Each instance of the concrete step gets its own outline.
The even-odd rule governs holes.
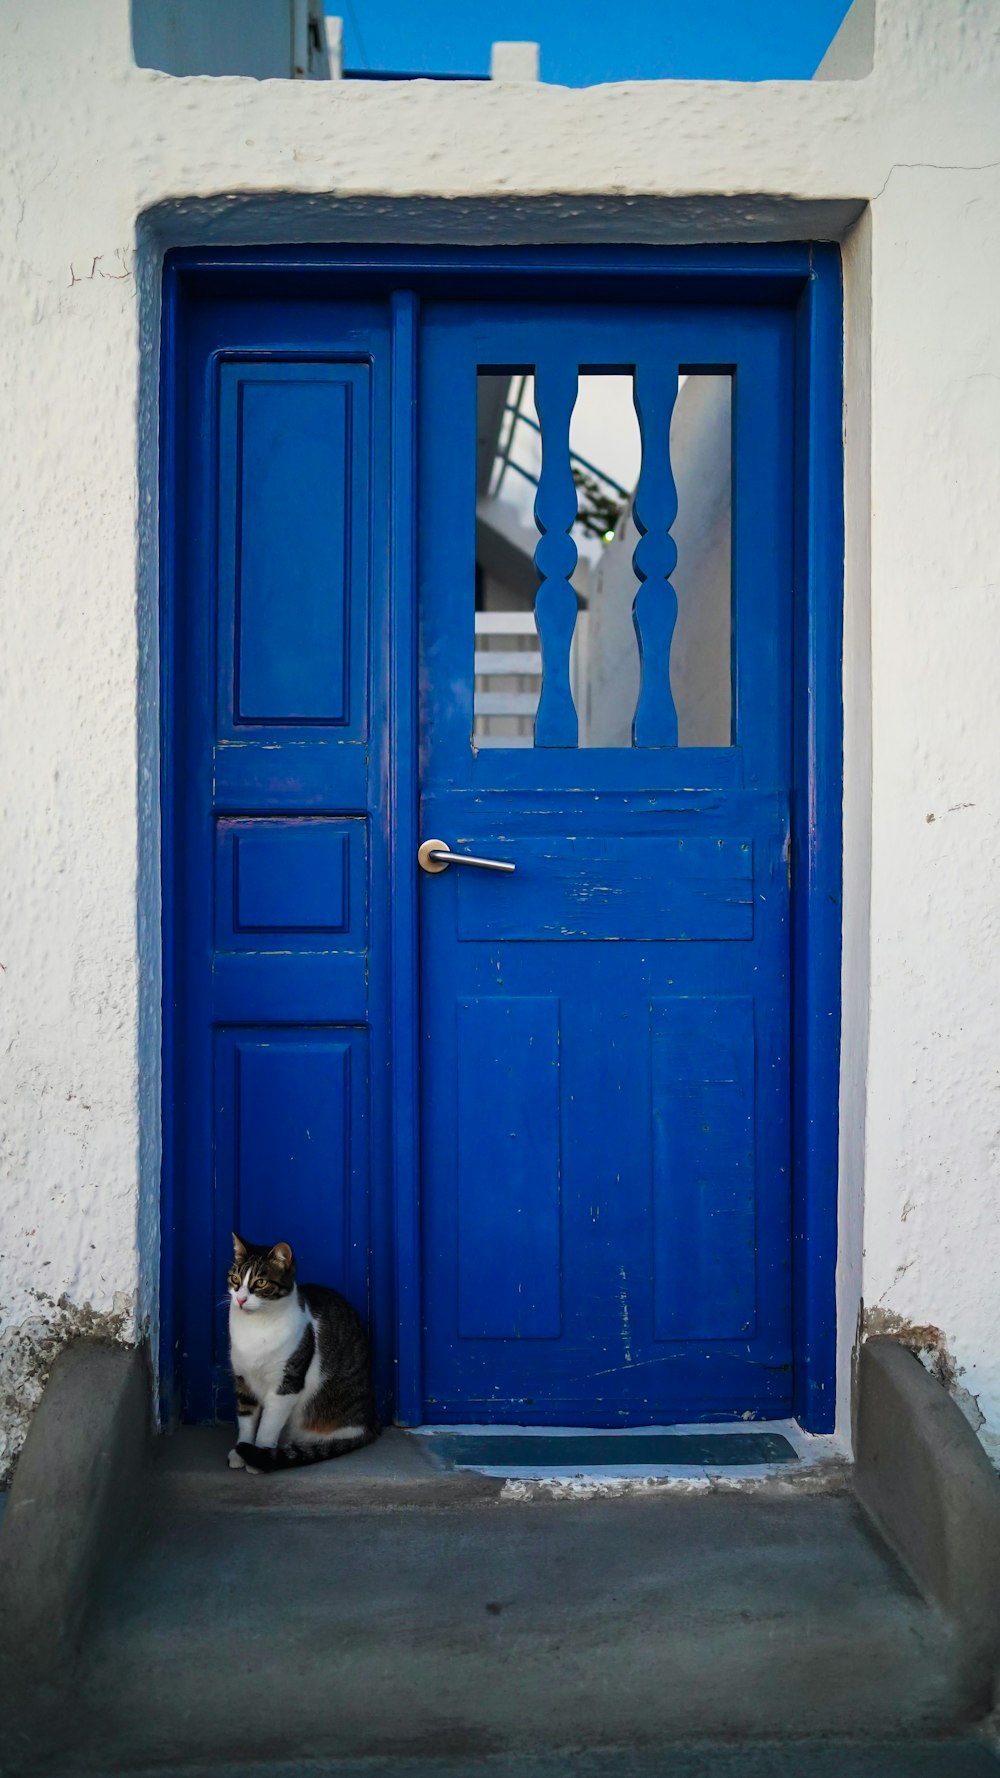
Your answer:
[[[234,1441],[231,1428],[184,1428],[155,1442],[150,1475],[151,1499],[158,1514],[184,1508],[258,1514],[280,1510],[294,1512],[351,1510],[376,1506],[381,1510],[419,1506],[444,1509],[498,1501],[503,1491],[502,1481],[475,1473],[443,1469],[428,1453],[425,1440],[391,1427],[372,1445],[339,1460],[310,1465],[268,1477],[255,1477],[227,1468],[226,1456]]]
[[[468,1763],[537,1761],[614,1750],[618,1760],[674,1745],[811,1737],[932,1738],[955,1727],[960,1707],[951,1634],[872,1533],[849,1490],[803,1492],[787,1486],[693,1494],[668,1490],[598,1499],[511,1498],[494,1479],[438,1471],[402,1434],[343,1461],[272,1479],[225,1470],[223,1438],[211,1433],[165,1442],[147,1483],[146,1516],[137,1549],[92,1623],[76,1688],[78,1703],[60,1771],[131,1772],[180,1760],[269,1764],[298,1757],[437,1762]]]
[[[473,1767],[466,1761],[397,1757],[343,1761],[311,1760],[260,1764],[253,1760],[180,1766],[173,1763],[132,1770],[128,1778],[253,1778],[266,1772],[268,1778],[467,1778],[471,1769],[481,1778],[999,1778],[1000,1758],[992,1747],[977,1739],[844,1742],[797,1740],[789,1742],[720,1746],[716,1743],[676,1744],[656,1752],[620,1751],[549,1756],[488,1756],[476,1758]],[[76,1778],[76,1772],[65,1769],[59,1778]]]

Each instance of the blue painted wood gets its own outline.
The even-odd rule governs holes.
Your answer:
[[[220,1063],[220,1133],[224,1121],[232,1120],[235,1225],[248,1240],[265,1241],[275,1213],[275,1180],[281,1180],[281,1214],[288,1238],[310,1278],[318,1268],[331,1267],[330,1282],[346,1283],[350,1250],[348,1184],[352,1135],[349,1039],[273,1041],[273,1032],[239,1037],[233,1045],[234,1078],[225,1082],[225,1067]],[[220,1141],[220,1160],[226,1151]]]
[[[559,1003],[554,998],[493,995],[457,1003],[458,1339],[471,1341],[557,1339],[561,1332]]]
[[[239,813],[249,805],[264,812],[292,808],[301,812],[331,809],[331,783],[337,782],[339,806],[348,809],[366,806],[369,761],[367,751],[355,741],[350,743],[338,739],[318,738],[287,740],[280,730],[271,730],[266,749],[257,742],[236,742],[222,736],[215,747],[214,764],[215,807],[220,811]]]
[[[226,441],[219,458],[220,700],[224,734],[244,732],[247,724],[359,733],[365,676],[367,623],[368,519],[366,479],[370,402],[366,365],[292,361],[262,363],[232,360],[220,365],[220,441]]]
[[[518,759],[501,748],[479,751],[475,766],[476,787],[482,794],[494,789],[510,791],[516,787],[526,799],[534,795],[558,792],[561,798],[592,790],[597,777],[602,790],[616,790],[626,793],[644,789],[652,796],[671,790],[711,793],[723,788],[741,788],[745,780],[743,748],[687,748],[656,751],[635,747],[606,749],[521,750]]]
[[[605,1425],[787,1414],[792,1398],[789,887],[784,859],[792,778],[791,739],[794,321],[787,307],[534,306],[528,301],[482,305],[428,301],[423,308],[421,383],[421,830],[466,850],[515,862],[513,876],[479,877],[457,868],[421,882],[424,1409],[426,1419]],[[701,750],[652,743],[624,749],[470,747],[474,561],[475,380],[479,366],[527,365],[565,391],[581,367],[633,365],[638,388],[687,364],[735,372],[734,746]],[[462,1215],[487,1194],[479,1287],[488,1303],[519,1271],[519,1261],[490,1272],[487,1253],[501,1253],[495,1207],[503,1202],[503,1136],[489,1122],[498,1087],[485,1078],[476,1112],[490,1132],[480,1144],[454,1111],[479,1052],[454,1019],[454,1005],[559,1002],[560,1333],[474,1336],[457,1303]],[[669,1052],[657,1007],[675,999],[705,1010],[690,1039],[719,1168],[705,1206],[654,1139],[654,1100],[667,1107]],[[673,481],[661,460],[645,495],[649,621],[641,613],[645,647],[669,596]],[[554,1163],[540,1158],[510,1217],[524,1252],[550,1250]],[[521,1067],[502,1076],[502,1124],[515,1131],[530,1119],[538,1068],[526,1039]],[[719,1077],[718,1043],[734,1045],[743,1058],[738,1090]],[[647,672],[649,722],[662,721],[664,701]],[[657,1235],[657,1218],[689,1265],[675,1266]],[[647,434],[666,437],[669,403],[661,403]],[[747,1094],[752,1096],[753,1158],[746,1163]],[[702,1131],[688,1118],[686,1142],[693,1157]],[[723,1253],[712,1254],[713,1222],[726,1231]],[[747,1226],[757,1237],[747,1286]]]
[[[343,933],[348,926],[347,859],[348,838],[345,832],[311,828],[298,823],[285,831],[250,831],[232,836],[234,877],[233,926],[237,932],[292,931]]]
[[[271,1242],[276,1215],[305,1280],[322,1280],[364,1304],[368,1281],[367,1229],[369,1185],[367,1033],[257,1028],[250,1030],[218,1029],[215,1050],[216,1247],[224,1255],[232,1227],[251,1242]],[[228,1400],[228,1303],[220,1289],[215,1320],[212,1371],[216,1401]]]
[[[541,535],[534,554],[540,582],[535,601],[535,613],[542,654],[543,673],[534,729],[535,747],[574,747],[578,741],[578,722],[569,679],[570,650],[577,617],[578,599],[569,579],[577,563],[577,548],[569,533],[576,519],[578,502],[569,453],[569,426],[577,394],[578,370],[569,358],[552,357],[537,366],[534,380],[536,409],[542,436],[542,463],[534,507],[535,518]]]
[[[657,1340],[752,1339],[756,1332],[756,1149],[754,1129],[755,1061],[752,997],[669,997],[656,999],[651,1006],[654,1205],[654,1329]]]
[[[178,1182],[175,1311],[183,1414],[202,1421],[228,1411],[228,1386],[220,1302],[233,1222],[241,1211],[265,1240],[287,1239],[300,1249],[304,1274],[340,1285],[374,1324],[372,1281],[373,1175],[384,1179],[387,961],[385,908],[376,909],[369,882],[386,880],[384,812],[387,642],[371,615],[384,612],[388,475],[388,314],[378,303],[270,304],[247,290],[178,309],[181,466],[176,554],[168,617],[170,738],[169,815],[173,882],[167,1115]],[[375,1343],[381,1401],[391,1400],[391,1331]],[[391,1319],[391,1292],[383,1289],[378,1308]],[[371,1115],[377,1080],[379,1117]]]
[[[257,815],[249,818],[220,817],[215,827],[215,944],[224,951],[260,951],[262,934],[296,933],[298,944],[316,950],[365,950],[368,931],[368,899],[367,824],[364,818],[314,817],[275,818]]]
[[[640,691],[632,729],[634,746],[677,746],[678,734],[677,715],[670,684],[670,653],[677,614],[677,597],[670,580],[677,563],[677,547],[669,533],[677,515],[677,497],[670,462],[670,425],[678,387],[676,365],[660,362],[644,365],[633,381],[642,445],[642,465],[633,503],[633,519],[640,535],[632,559],[640,585],[633,604],[633,618],[639,647],[641,671]]]
[[[308,949],[269,950],[262,948],[254,953],[246,951],[216,952],[211,965],[211,1015],[220,1023],[247,1022],[331,1023],[365,1021],[367,1011],[369,976],[365,954],[329,952]]]
[[[794,844],[792,855],[797,910],[793,948],[794,1012],[797,1034],[795,1121],[794,1284],[796,1365],[794,1409],[803,1426],[814,1432],[832,1432],[836,1418],[837,1346],[836,1264],[838,1241],[838,1164],[842,871],[842,635],[844,543],[842,409],[843,322],[840,255],[837,247],[820,245],[811,250],[811,277],[796,317],[796,503],[800,516],[795,563]]]
[[[238,624],[236,719],[240,720],[344,722],[348,708],[346,668],[349,514],[349,384],[325,365],[320,379],[309,369],[281,365],[251,376],[227,365],[223,382],[238,378],[239,408],[235,469],[239,506],[236,577]],[[324,500],[312,497],[315,486],[324,488]]]
[[[458,881],[458,939],[563,942],[585,940],[736,941],[754,938],[752,841],[690,832],[681,836],[616,834],[582,837],[553,833],[497,839],[488,834],[459,834],[457,849],[473,852],[479,844],[490,847],[490,856],[516,863],[517,895],[512,896],[502,875],[465,871]]]
[[[337,276],[339,294],[386,295],[402,290],[426,297],[523,300],[534,298],[621,302],[623,287],[670,302],[784,302],[794,305],[814,273],[815,253],[808,243],[789,242],[764,246],[739,244],[662,247],[615,245],[468,248],[441,246],[224,246],[170,249],[166,259],[167,271],[181,278],[185,291],[199,296],[244,295],[251,282],[255,296],[286,302],[290,296],[328,293],[331,273]]]
[[[683,311],[684,338],[661,341],[681,362],[739,368],[733,443],[745,472],[736,507],[735,746],[731,750],[637,749],[591,763],[577,748],[472,757],[462,679],[455,682],[454,710],[432,714],[425,694],[425,815],[515,792],[525,810],[575,798],[594,811],[614,800],[631,825],[644,805],[668,818],[687,788],[720,832],[720,806],[765,793],[794,758],[796,1408],[807,1424],[821,1430],[832,1411],[840,856],[839,258],[835,249],[193,249],[167,255],[162,333],[162,633],[164,934],[163,1400],[170,1399],[176,1354],[186,1353],[189,1381],[208,1367],[200,1329],[217,1285],[204,1236],[213,1203],[204,1157],[212,1154],[211,1048],[205,1051],[212,911],[191,885],[211,878],[211,826],[202,814],[219,786],[218,808],[233,815],[373,810],[372,909],[389,906],[389,775],[387,724],[339,747],[317,728],[232,729],[220,696],[218,730],[201,715],[216,702],[210,667],[215,638],[194,613],[211,614],[216,550],[209,467],[219,436],[215,403],[221,360],[345,354],[373,367],[374,414],[388,415],[384,308],[405,279],[412,294],[394,300],[411,365],[419,296],[427,323],[423,329],[424,371],[436,363],[455,390],[456,414],[475,402],[464,365],[497,361],[471,338],[496,337],[496,307],[527,321],[534,295],[573,326],[587,303],[615,302],[624,288],[643,294],[643,318]],[[758,682],[783,669],[767,638],[777,632],[786,578],[784,532],[792,475],[781,448],[789,399],[797,405],[795,727],[761,721]],[[463,621],[463,586],[432,589],[421,562],[422,668],[449,666],[448,625]],[[380,1246],[390,1232],[380,1205],[395,1162],[411,1151],[416,1115],[404,1091],[393,1135],[391,1164],[371,1120],[375,1190],[370,1212],[377,1278]],[[413,377],[395,376],[393,494],[412,486]],[[423,457],[428,497],[449,465],[457,506],[469,511],[470,459],[460,435]],[[401,720],[404,761],[394,769],[392,823],[403,813],[416,752],[406,738],[413,679],[394,678],[391,709]],[[410,515],[393,518],[394,622],[405,651]],[[647,944],[589,945],[595,962],[627,963],[624,973],[647,996],[655,986]],[[396,1210],[409,1250],[395,1260],[410,1329],[420,1324],[411,1256],[417,1249],[411,1212]],[[378,422],[372,436],[373,560],[377,574],[388,544],[377,537],[385,472]],[[377,590],[370,671],[376,701],[388,683],[388,630]],[[686,973],[702,946],[674,946],[671,991],[705,993],[706,977]],[[797,361],[745,310],[796,315]],[[491,992],[519,947],[464,944],[464,954],[482,953]],[[722,1387],[702,1390],[703,1407],[688,1418],[726,1414],[727,1353],[712,1352]],[[755,854],[755,865],[784,874],[780,819]],[[588,1158],[594,1177],[613,1177],[616,1157],[600,1126]],[[384,955],[369,947],[369,1011],[389,992]],[[408,836],[393,864],[393,929],[412,857]],[[393,964],[392,992],[397,1004],[412,1006],[412,971],[404,955]],[[388,1063],[388,1020],[375,1019],[371,1067],[380,1079]],[[787,1399],[787,1377],[760,1375],[762,1402]],[[643,1417],[643,1404],[618,1403],[610,1422]],[[529,1372],[522,1378],[525,1416],[539,1414]],[[593,1045],[615,1041],[614,1020],[597,1021]],[[610,1110],[624,1088],[600,1079],[601,1103]],[[436,307],[448,310],[449,326],[436,335]],[[459,733],[449,781],[443,756]],[[196,1410],[197,1385],[186,1388],[185,1411]],[[499,362],[528,362],[520,345]],[[608,362],[589,346],[579,363]],[[376,1319],[387,1307],[383,1284],[374,1303]],[[758,1037],[771,1023],[770,1007],[758,1019]],[[433,1206],[427,1206],[428,1240],[434,1236]]]
[[[392,334],[390,636],[389,656],[390,690],[389,806],[392,842],[389,851],[389,884],[391,911],[391,1078],[393,1217],[390,1236],[395,1302],[395,1415],[402,1424],[419,1424],[423,1407],[419,1142],[419,1048],[417,872],[413,866],[418,843],[417,734],[416,529],[417,505],[417,362],[419,303],[413,291],[395,290],[391,310]]]

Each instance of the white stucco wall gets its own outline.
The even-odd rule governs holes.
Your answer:
[[[878,0],[873,71],[866,79],[795,83],[644,83],[578,91],[505,83],[307,83],[168,78],[132,65],[127,0],[6,0],[0,11],[0,709],[0,1051],[4,1177],[0,1197],[0,1469],[16,1448],[54,1344],[72,1325],[96,1323],[127,1338],[156,1315],[159,1055],[155,500],[155,357],[159,251],[165,239],[726,240],[845,235],[847,318],[846,846],[841,1205],[841,1418],[846,1425],[850,1352],[860,1307],[938,1329],[1000,1452],[1000,1342],[997,1338],[1000,1149],[1000,814],[995,757],[1000,749],[1000,462],[1000,9],[990,0]]]

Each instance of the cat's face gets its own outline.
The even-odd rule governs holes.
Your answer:
[[[286,1242],[269,1247],[244,1243],[238,1235],[233,1233],[234,1258],[227,1277],[231,1307],[241,1313],[253,1313],[265,1310],[287,1297],[295,1286],[295,1269],[292,1251]]]

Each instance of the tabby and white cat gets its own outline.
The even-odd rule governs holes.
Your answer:
[[[234,1258],[228,1274],[230,1341],[238,1414],[238,1441],[228,1457],[229,1467],[268,1472],[346,1454],[372,1442],[381,1432],[374,1405],[367,1334],[359,1315],[337,1291],[319,1285],[297,1285],[293,1252],[284,1241],[270,1247],[247,1243],[233,1233]]]

